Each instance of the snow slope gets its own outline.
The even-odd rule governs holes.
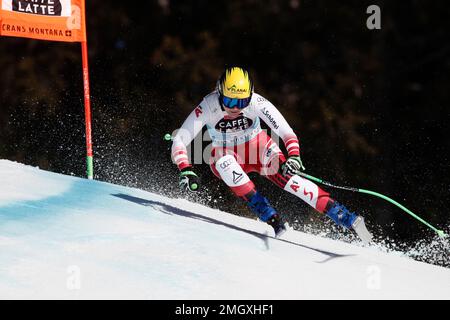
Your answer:
[[[205,207],[185,200],[173,199],[135,189],[52,173],[0,159],[0,298],[63,299],[346,299],[450,299],[450,269],[422,263],[397,255],[293,231],[281,240],[272,238],[270,227],[263,223]]]

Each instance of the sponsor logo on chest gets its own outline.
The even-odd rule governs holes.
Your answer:
[[[241,114],[239,117],[232,119],[228,119],[225,117],[223,118],[216,124],[215,129],[220,132],[231,132],[242,131],[247,129],[252,126],[253,122],[250,118],[245,117]]]

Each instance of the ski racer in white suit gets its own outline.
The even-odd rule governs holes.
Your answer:
[[[186,148],[206,124],[212,142],[210,162],[211,169],[216,176],[225,182],[234,194],[244,200],[260,219],[273,227],[276,237],[287,231],[282,217],[257,190],[247,173],[256,172],[264,176],[280,187],[298,197],[321,213],[325,213],[339,225],[349,228],[364,222],[361,217],[349,211],[342,205],[330,198],[329,194],[314,183],[297,175],[300,170],[305,170],[300,157],[300,150],[298,138],[285,119],[273,104],[253,90],[253,83],[248,72],[244,68],[232,67],[226,69],[218,81],[217,89],[205,97],[201,103],[191,113],[173,139],[172,158],[180,171],[180,186],[186,190],[197,191],[199,187],[199,180],[192,168]],[[287,151],[287,160],[279,147],[259,125],[262,119],[283,141]]]

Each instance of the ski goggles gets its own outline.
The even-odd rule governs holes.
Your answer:
[[[251,99],[251,96],[247,98],[242,99],[234,98],[230,98],[223,96],[221,98],[222,105],[227,108],[233,108],[237,107],[238,109],[242,109],[246,108],[249,104]]]

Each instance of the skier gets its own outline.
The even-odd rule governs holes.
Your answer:
[[[223,180],[235,195],[244,200],[258,218],[273,227],[276,238],[284,233],[288,227],[281,215],[272,207],[267,199],[256,188],[246,173],[256,172],[264,176],[281,188],[295,195],[318,211],[327,215],[338,225],[347,228],[353,228],[364,241],[369,242],[371,237],[366,228],[362,217],[349,211],[345,206],[332,199],[329,194],[312,182],[297,175],[300,170],[305,170],[301,158],[298,138],[282,115],[272,103],[254,91],[253,83],[249,74],[245,69],[238,67],[230,67],[225,70],[218,81],[216,90],[206,96],[200,104],[191,113],[173,139],[172,150],[172,158],[180,171],[180,188],[196,192],[199,188],[200,182],[189,161],[186,148],[205,124],[212,140],[212,148],[209,163],[213,172],[219,179]],[[282,139],[287,151],[287,159],[277,144],[262,129],[260,125],[261,119]]]

